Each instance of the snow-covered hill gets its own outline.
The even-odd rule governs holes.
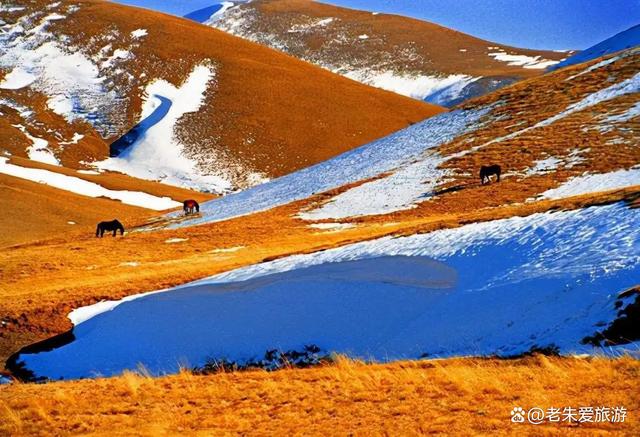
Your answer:
[[[40,0],[13,7],[3,6],[0,39],[0,132],[3,137],[2,152],[43,162],[78,169],[92,164],[102,169],[122,171],[138,177],[214,192],[224,192],[250,186],[326,159],[439,112],[439,108],[354,83],[277,52],[181,18],[106,2],[51,2]],[[122,156],[114,156],[108,145],[127,133],[130,147]]]
[[[576,54],[565,59],[558,63],[548,67],[550,71],[567,66],[585,62],[620,51],[640,45],[640,25],[636,25],[605,40]]]
[[[519,49],[478,39],[434,24],[404,17],[353,10],[305,0],[257,0],[246,3],[238,3],[211,17],[205,24],[282,51],[357,81],[404,95],[446,106],[451,106],[469,98],[484,94],[520,79],[541,74],[545,68],[566,57],[567,53]]]

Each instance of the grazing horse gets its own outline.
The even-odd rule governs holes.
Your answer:
[[[497,175],[497,182],[500,182],[501,169],[500,165],[491,165],[489,166],[481,166],[480,172],[481,184],[484,185],[486,180],[487,184],[491,182],[490,175]]]
[[[199,213],[199,205],[197,201],[191,199],[189,200],[185,200],[183,203],[183,209],[186,215],[190,214]]]
[[[124,228],[122,224],[116,219],[110,221],[106,221],[100,222],[97,226],[96,233],[96,237],[103,237],[105,231],[111,231],[113,232],[112,236],[115,237],[118,230],[120,231],[121,235],[124,235]]]

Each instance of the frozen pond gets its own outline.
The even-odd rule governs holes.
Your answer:
[[[401,238],[386,238],[307,255],[298,255],[232,271],[187,286],[126,301],[77,325],[69,342],[50,351],[23,353],[19,358],[35,375],[53,378],[73,378],[116,374],[142,364],[153,373],[175,372],[181,366],[201,365],[209,357],[239,361],[261,358],[267,349],[298,350],[309,344],[351,356],[382,361],[409,358],[463,355],[509,355],[525,352],[534,347],[554,347],[565,353],[595,351],[580,341],[615,320],[617,294],[640,282],[640,212],[621,203],[575,211],[540,214],[482,223]]]

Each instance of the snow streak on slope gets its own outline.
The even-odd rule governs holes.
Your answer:
[[[214,78],[214,71],[212,66],[198,65],[181,86],[177,87],[163,80],[152,81],[147,87],[142,109],[141,120],[148,118],[161,103],[159,97],[170,100],[170,107],[162,119],[149,128],[126,150],[121,155],[93,164],[102,169],[122,172],[143,179],[156,180],[175,185],[207,191],[222,192],[229,190],[231,186],[229,182],[218,176],[204,175],[197,167],[196,162],[188,158],[184,153],[184,146],[176,136],[176,124],[184,114],[197,111],[203,102],[209,83]]]
[[[8,163],[8,158],[0,158],[0,173],[48,185],[63,190],[90,197],[104,197],[121,201],[126,204],[157,210],[165,210],[180,206],[182,205],[168,197],[158,197],[147,193],[141,192],[122,190],[113,190],[107,189],[95,183],[78,178],[42,169],[30,168],[23,167]]]
[[[543,59],[539,56],[531,57],[533,56],[507,54],[504,50],[500,52],[492,52],[487,55],[513,66],[521,66],[527,69],[543,69],[558,63],[558,61],[554,61]]]
[[[77,340],[51,352],[20,356],[36,374],[57,378],[91,376],[93,371],[109,374],[136,367],[140,361],[154,373],[178,371],[178,363],[200,364],[207,357],[241,361],[261,357],[267,349],[298,350],[306,344],[316,344],[323,350],[383,361],[430,356],[517,354],[538,347],[556,346],[564,353],[595,351],[580,341],[616,317],[616,294],[636,284],[640,276],[640,211],[619,204],[567,212],[537,214],[482,223],[401,238],[385,238],[307,255],[293,256],[228,272],[162,293],[134,297],[81,309],[95,316],[78,325],[74,331]]]
[[[358,148],[321,163],[238,193],[234,193],[206,203],[201,206],[202,217],[176,224],[172,226],[186,226],[223,220],[275,207],[350,183],[370,178],[416,160],[428,149],[441,145],[474,128],[481,118],[488,113],[490,109],[484,109],[464,111],[460,110],[437,115],[391,135]]]
[[[634,76],[603,89],[588,95],[577,102],[570,105],[563,111],[555,115],[526,128],[517,131],[501,137],[495,138],[481,145],[463,152],[462,154],[470,153],[488,145],[498,142],[513,139],[532,130],[550,125],[577,112],[582,111],[592,106],[626,95],[640,92],[640,73],[636,73]]]
[[[404,74],[391,71],[377,71],[370,69],[352,70],[342,67],[328,68],[335,73],[344,75],[349,78],[365,84],[397,93],[403,95],[441,105],[446,105],[449,101],[457,99],[464,88],[472,82],[478,79],[468,75],[461,74],[437,76]]]
[[[391,175],[365,183],[336,196],[319,208],[299,214],[304,220],[339,219],[356,216],[383,214],[415,207],[416,203],[430,197],[436,186],[446,181],[446,171],[439,169],[444,160],[434,152],[427,152],[425,157],[394,171]]]
[[[541,195],[542,198],[555,199],[602,191],[624,188],[630,186],[640,185],[640,168],[636,167],[628,170],[620,170],[608,173],[600,174],[587,174],[577,177],[571,179],[556,188],[545,191]]]
[[[640,45],[640,25],[636,25],[605,40],[566,59],[557,64],[550,67],[549,70],[553,70],[567,66],[581,63],[623,50]]]
[[[27,148],[27,155],[31,160],[59,166],[60,163],[53,153],[48,147],[48,141],[32,136],[23,125],[12,125],[19,129],[33,144]]]

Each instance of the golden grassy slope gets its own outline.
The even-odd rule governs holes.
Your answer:
[[[611,360],[603,359],[552,358],[537,356],[518,360],[460,359],[401,362],[385,365],[366,365],[342,359],[335,364],[320,368],[283,370],[270,373],[259,371],[196,376],[186,373],[155,379],[128,373],[115,378],[49,383],[43,385],[22,384],[0,387],[0,432],[15,435],[53,434],[132,435],[224,434],[235,433],[257,435],[412,435],[432,433],[451,435],[567,435],[637,435],[640,431],[638,384],[640,380],[640,362],[629,358]],[[624,406],[629,411],[625,423],[547,423],[540,425],[510,423],[510,411],[517,406],[531,408],[598,406]]]
[[[54,237],[64,234],[69,238],[76,239],[83,235],[91,235],[97,222],[117,218],[128,228],[134,225],[148,220],[150,216],[162,215],[161,212],[124,204],[116,200],[105,198],[93,198],[58,189],[42,184],[0,173],[0,228],[11,232],[0,232],[0,248]],[[181,202],[187,199],[194,199],[200,202],[213,199],[213,195],[138,179],[117,173],[106,172],[96,175],[79,173],[75,170],[36,162],[23,158],[13,156],[8,162],[22,167],[43,169],[96,183],[108,189],[145,192],[160,197],[169,197],[176,201]],[[76,223],[70,226],[69,221]]]
[[[503,50],[515,55],[537,56],[550,60],[559,60],[566,57],[566,53],[516,48],[484,40],[432,23],[403,16],[356,10],[309,0],[257,0],[239,6],[225,15],[213,25],[282,50],[296,57],[329,66],[350,66],[354,70],[366,67],[408,75],[422,74],[433,75],[466,74],[473,76],[492,76],[531,77],[541,75],[545,69],[525,69],[520,66],[511,66],[488,55]],[[324,25],[308,26],[318,20],[333,18],[332,22]],[[296,25],[309,27],[299,31],[292,31]],[[359,35],[368,35],[366,40],[359,39]]]
[[[469,212],[482,208],[525,202],[573,177],[587,173],[602,173],[631,168],[640,163],[640,118],[636,116],[618,124],[609,124],[610,130],[600,130],[606,123],[607,117],[626,113],[640,98],[640,93],[630,93],[597,104],[546,125],[527,131],[525,129],[553,117],[596,92],[634,77],[640,70],[640,50],[634,50],[625,57],[596,70],[571,78],[603,60],[599,59],[565,68],[543,76],[525,80],[462,104],[459,108],[472,110],[492,108],[478,128],[432,150],[447,159],[441,166],[449,171],[448,181],[435,189],[444,193],[421,202],[415,208],[378,216],[356,217],[337,220],[341,222],[365,223],[394,222],[436,216],[453,210]],[[481,185],[478,175],[481,165],[500,164],[504,175],[500,184]],[[548,173],[526,174],[537,162],[551,157],[566,161]],[[345,187],[316,198],[316,203],[308,204],[306,208],[319,206],[344,191]],[[579,160],[570,165],[571,156],[580,156]]]
[[[140,116],[142,95],[146,85],[156,79],[164,79],[177,86],[181,85],[195,65],[208,62],[215,66],[215,80],[210,85],[199,112],[186,114],[178,123],[176,135],[187,147],[186,153],[204,166],[216,165],[233,176],[234,172],[257,171],[269,177],[279,176],[326,159],[407,126],[444,110],[439,107],[359,84],[289,56],[185,19],[99,0],[78,1],[79,10],[65,19],[52,22],[47,29],[59,38],[66,34],[68,47],[78,47],[87,57],[96,56],[107,43],[130,51],[133,55],[118,65],[127,75],[108,70],[102,71],[113,84],[112,88],[125,96],[117,105],[116,115],[124,115],[127,123],[119,128],[122,135],[137,122]],[[79,161],[109,156],[107,145],[85,140],[75,147],[58,147],[59,140],[48,130],[59,131],[67,140],[74,129],[82,132],[93,131],[82,122],[72,128],[45,106],[46,96],[29,87],[17,90],[2,90],[0,97],[8,98],[36,110],[35,119],[29,126],[30,134],[49,140],[66,166],[75,167]],[[16,153],[27,144],[10,124],[17,122],[15,111],[6,110],[14,118],[0,122],[0,132],[13,137],[11,151]],[[49,1],[39,0],[27,4],[28,10],[7,17],[9,22],[28,12],[42,10]],[[147,29],[148,35],[132,43],[128,34],[137,29]],[[118,36],[113,40],[105,39],[110,32]],[[57,7],[65,15],[66,3]],[[118,136],[104,139],[109,142]]]

